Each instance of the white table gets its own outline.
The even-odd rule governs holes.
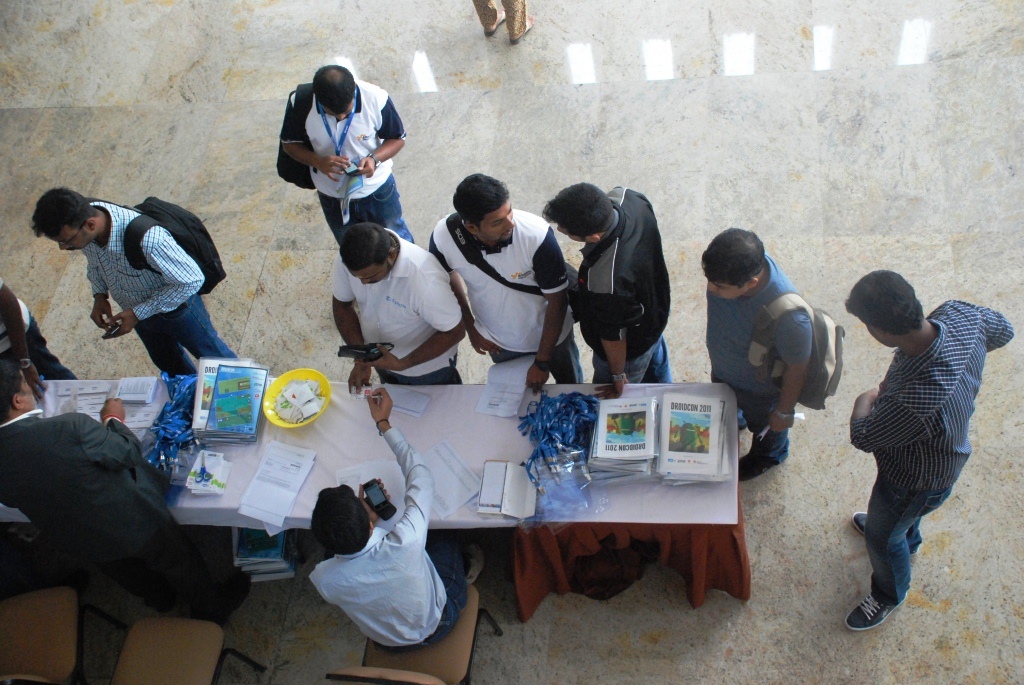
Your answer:
[[[274,440],[317,451],[315,464],[301,490],[285,528],[307,528],[320,489],[335,486],[335,471],[369,460],[394,459],[388,446],[378,434],[364,401],[350,398],[345,383],[332,383],[332,397],[327,411],[311,425],[287,430],[266,423],[259,445],[213,445],[209,448],[223,452],[233,465],[226,492],[220,496],[195,496],[184,490],[170,508],[176,521],[185,524],[262,527],[261,522],[237,513],[239,499],[255,473],[267,441]],[[661,396],[667,389],[725,400],[725,443],[734,476],[729,482],[668,486],[656,482],[610,486],[593,485],[593,499],[605,497],[609,505],[601,511],[589,512],[575,520],[583,522],[639,522],[657,524],[736,524],[738,520],[736,403],[734,393],[724,384],[680,384],[672,385],[627,385],[627,396]],[[486,460],[499,459],[517,462],[526,459],[532,451],[528,438],[518,433],[519,418],[498,418],[475,412],[482,385],[416,387],[432,397],[423,417],[417,418],[394,411],[392,422],[418,451],[425,452],[442,440],[447,440],[471,469],[480,475]],[[515,519],[476,514],[475,499],[443,521],[432,515],[431,526],[439,528],[468,528],[514,526]],[[552,395],[573,390],[590,391],[593,386],[549,386],[545,389]],[[0,520],[17,520],[18,510],[0,509]],[[54,412],[57,403],[49,396],[57,390],[50,386],[44,408]]]

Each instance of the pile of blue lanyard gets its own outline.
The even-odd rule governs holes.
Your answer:
[[[528,436],[535,448],[526,463],[527,472],[533,484],[539,484],[540,464],[551,467],[556,463],[556,457],[568,451],[588,451],[591,434],[596,421],[599,400],[595,397],[577,392],[573,392],[552,398],[543,392],[540,399],[529,404],[529,412],[522,420],[519,426],[520,433]]]
[[[169,400],[150,429],[156,440],[146,457],[149,462],[161,470],[172,471],[179,461],[179,450],[190,451],[195,448],[196,442],[192,428],[193,408],[197,375],[182,375],[171,377],[165,372],[160,375],[168,390]]]

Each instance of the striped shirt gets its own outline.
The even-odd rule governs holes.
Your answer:
[[[971,454],[968,430],[976,396],[980,388],[986,353],[1006,345],[1014,336],[1013,328],[1003,315],[990,309],[959,301],[947,301],[927,317],[938,329],[938,336],[923,354],[911,357],[897,350],[870,413],[865,417],[851,421],[851,442],[857,449],[874,453],[880,477],[893,485],[913,490],[933,490],[953,486]]]
[[[126,226],[141,213],[113,204],[93,201],[92,206],[104,209],[111,216],[111,229],[107,244],[102,247],[93,241],[82,250],[88,260],[87,273],[94,295],[109,293],[124,310],[132,309],[140,320],[175,310],[200,289],[205,279],[199,266],[177,243],[165,228],[156,225],[145,233],[142,243],[142,250],[147,262],[160,273],[132,268],[124,252],[123,240]]]

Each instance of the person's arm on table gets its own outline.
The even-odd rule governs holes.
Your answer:
[[[345,302],[332,297],[332,308],[333,316],[337,329],[346,345],[359,345],[365,343],[358,316],[354,306],[354,301]],[[355,392],[365,386],[369,386],[373,369],[363,362],[355,361],[348,382],[350,392]]]
[[[624,385],[628,383],[628,378],[625,378],[625,372],[627,348],[627,338],[624,330],[620,340],[607,340],[602,338],[601,342],[612,376],[624,376],[619,380],[614,380],[611,385],[600,386],[595,389],[598,397],[602,399],[619,398],[624,390]]]

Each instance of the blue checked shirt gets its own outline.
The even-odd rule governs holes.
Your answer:
[[[124,253],[123,240],[126,226],[140,213],[114,204],[96,202],[92,205],[106,210],[111,215],[111,232],[106,246],[102,247],[93,242],[82,250],[88,260],[87,273],[94,295],[109,293],[124,310],[132,309],[140,320],[175,310],[199,290],[204,282],[202,270],[196,263],[176,242],[165,228],[156,226],[147,231],[142,242],[142,251],[149,264],[160,273],[132,268]]]
[[[913,490],[937,490],[953,485],[971,454],[968,430],[976,396],[980,387],[986,354],[1007,344],[1015,335],[1011,323],[999,312],[960,301],[947,301],[927,317],[938,329],[938,336],[925,353],[912,358],[897,350],[870,413],[865,417],[851,421],[851,442],[857,449],[874,453],[880,477],[893,485]]]

